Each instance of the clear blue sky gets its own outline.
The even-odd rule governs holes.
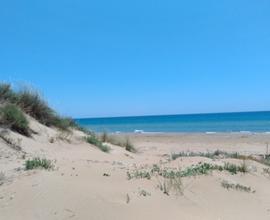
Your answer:
[[[163,1],[157,0],[115,1],[103,0],[94,1],[88,0],[57,0],[35,1],[10,0],[1,2],[0,13],[0,80],[15,83],[27,83],[39,89],[47,100],[62,114],[77,117],[84,117],[132,115],[241,111],[270,110],[270,0],[197,0],[183,1],[179,0]]]

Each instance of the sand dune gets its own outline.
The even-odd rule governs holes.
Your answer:
[[[138,150],[136,154],[128,152],[121,147],[110,145],[112,149],[110,153],[105,153],[83,141],[83,132],[75,131],[68,135],[41,125],[31,118],[31,128],[37,132],[31,139],[9,131],[8,136],[18,143],[22,147],[20,151],[12,149],[4,141],[0,140],[0,172],[2,172],[2,184],[0,188],[0,219],[87,219],[100,220],[113,219],[199,219],[215,220],[256,219],[270,219],[270,175],[265,172],[267,166],[252,160],[246,160],[248,173],[238,173],[234,176],[228,172],[214,171],[208,174],[182,178],[181,193],[172,191],[167,195],[160,190],[158,177],[128,180],[127,172],[147,170],[155,164],[164,168],[184,168],[199,163],[222,164],[226,162],[241,164],[242,160],[222,158],[187,157],[169,160],[171,153],[186,151],[213,151],[218,149],[230,152],[237,151],[246,154],[264,154],[266,149],[266,142],[270,142],[270,134],[252,134],[248,135],[238,134],[163,134],[150,135],[144,134],[128,135]],[[55,161],[55,169],[50,171],[44,170],[24,171],[24,161],[37,156],[42,157]],[[233,189],[227,190],[221,185],[223,181],[233,184],[250,187],[250,192]]]

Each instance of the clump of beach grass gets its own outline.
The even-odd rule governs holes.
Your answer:
[[[27,170],[40,169],[44,169],[49,170],[54,168],[53,162],[50,160],[44,158],[42,159],[38,157],[37,158],[31,159],[26,161],[25,164],[25,169]]]
[[[4,126],[11,129],[12,130],[17,132],[26,136],[30,136],[29,122],[21,110],[16,105],[12,104],[7,104],[0,108],[0,125]]]
[[[95,146],[101,150],[101,151],[105,152],[109,152],[110,150],[110,149],[106,144],[102,144],[104,143],[98,139],[95,135],[90,135],[85,138],[87,143],[91,144]]]
[[[249,187],[239,184],[229,183],[229,182],[224,180],[224,181],[221,182],[222,187],[228,190],[232,189],[233,190],[241,191],[250,193],[251,192],[255,193],[254,192],[256,191],[252,191],[251,187]]]
[[[125,150],[130,151],[128,152],[136,153],[137,151],[133,144],[132,143],[129,139],[130,138],[125,138],[124,140],[115,136],[110,135],[106,132],[103,132],[100,136],[100,140],[104,143],[108,143],[125,148]]]
[[[126,150],[133,153],[136,153],[137,151],[134,146],[130,141],[128,138],[127,138],[124,143],[125,144],[123,144]]]

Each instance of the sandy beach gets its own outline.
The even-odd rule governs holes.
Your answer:
[[[267,166],[254,160],[245,160],[248,172],[235,174],[214,170],[207,174],[181,177],[180,190],[172,190],[165,192],[161,187],[161,178],[157,175],[150,178],[137,178],[138,172],[144,172],[154,166],[164,169],[184,169],[193,165],[205,163],[221,165],[227,162],[238,165],[244,162],[240,159],[224,158],[209,158],[201,156],[181,157],[171,160],[171,154],[182,152],[211,152],[218,150],[229,152],[239,152],[246,155],[260,155],[266,153],[266,143],[270,141],[270,134],[243,134],[239,133],[231,134],[227,133],[221,134],[138,134],[118,135],[117,139],[127,135],[137,149],[137,153],[131,153],[120,147],[109,144],[111,151],[106,154],[83,140],[84,133],[75,130],[71,133],[64,134],[55,129],[46,127],[31,119],[31,127],[36,134],[29,138],[10,131],[6,134],[20,145],[20,150],[13,149],[2,140],[0,142],[0,167],[1,175],[0,198],[0,219],[34,219],[90,219],[94,220],[129,219],[196,219],[214,220],[257,219],[270,219],[270,192],[269,188],[270,178]],[[34,157],[46,158],[53,161],[55,167],[51,170],[45,170],[39,169],[27,171],[23,168],[26,160]],[[233,186],[239,185],[239,188],[227,188],[221,185],[225,182]],[[132,177],[128,178],[127,173]]]

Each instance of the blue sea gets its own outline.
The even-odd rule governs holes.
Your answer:
[[[270,111],[264,112],[252,112],[230,113],[195,114],[179,115],[144,116],[130,117],[95,118],[88,118],[76,119],[77,123],[84,127],[96,132],[103,132],[105,131],[111,133],[115,132],[126,133],[134,132],[138,133],[149,132],[173,132],[201,132],[205,133],[218,132],[270,132]]]

